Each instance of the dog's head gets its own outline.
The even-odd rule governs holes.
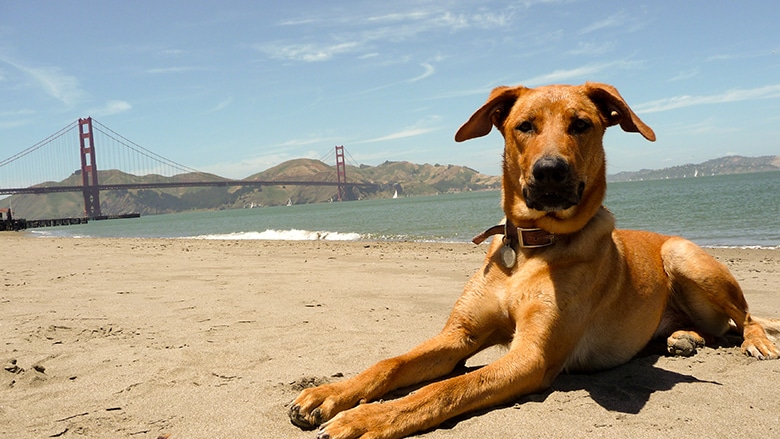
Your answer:
[[[602,139],[607,127],[619,124],[624,131],[640,133],[651,142],[655,140],[654,131],[642,122],[626,103],[615,88],[609,85],[589,82],[579,86],[554,85],[536,88],[514,87],[499,87],[493,90],[488,99],[457,132],[455,138],[458,142],[487,135],[494,126],[501,132],[505,140],[503,167],[503,208],[508,218],[520,227],[539,227],[552,233],[561,234],[571,233],[581,229],[599,209],[606,193],[606,165]]]

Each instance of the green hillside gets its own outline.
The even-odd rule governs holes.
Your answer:
[[[696,164],[687,164],[656,170],[643,169],[639,171],[629,172],[623,172],[608,176],[608,181],[613,182],[669,179],[686,178],[720,175],[763,172],[780,171],[780,156],[745,157],[741,156],[727,156]]]
[[[230,187],[189,187],[165,189],[141,189],[100,192],[101,210],[104,215],[116,215],[128,213],[139,213],[143,215],[170,213],[194,210],[207,210],[270,206],[290,203],[303,204],[333,201],[337,199],[338,191],[336,186],[273,185],[260,187],[239,185]],[[346,170],[348,183],[373,183],[375,188],[351,188],[345,197],[349,200],[390,197],[397,192],[399,196],[407,196],[475,190],[496,189],[500,186],[499,177],[486,176],[466,167],[451,165],[419,165],[406,162],[387,162],[377,166],[348,166]],[[0,207],[13,207],[16,217],[31,219],[72,217],[83,216],[83,199],[80,191],[40,195],[15,195],[0,201]],[[295,159],[250,176],[243,180],[337,182],[335,167],[313,159]],[[100,184],[117,184],[159,182],[221,181],[226,179],[212,174],[196,173],[182,174],[171,177],[156,175],[135,176],[115,170],[99,171],[98,177]],[[77,172],[61,182],[48,182],[39,186],[76,186],[81,184],[81,174]]]

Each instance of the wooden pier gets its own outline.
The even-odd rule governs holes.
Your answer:
[[[91,218],[85,217],[60,218],[52,219],[34,219],[30,220],[24,219],[15,219],[9,209],[0,209],[0,231],[17,231],[32,228],[52,227],[73,225],[82,224],[87,224],[90,220],[94,221],[116,219],[136,218],[140,217],[140,213],[133,213],[114,215],[102,215]]]

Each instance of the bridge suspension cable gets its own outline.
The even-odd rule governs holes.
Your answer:
[[[58,182],[75,177],[81,167],[79,160],[79,134],[76,133],[79,122],[75,121],[35,144],[11,156],[0,161],[0,188],[23,188],[46,182]],[[153,175],[168,177],[184,173],[203,173],[198,170],[162,156],[130,140],[96,120],[90,119],[93,123],[97,153],[92,150],[93,158],[97,164],[97,169],[101,174],[107,171],[116,170],[136,176]]]
[[[201,171],[166,158],[149,150],[138,144],[126,138],[120,134],[112,130],[95,119],[92,118],[94,130],[102,134],[121,145],[135,152],[141,156],[145,157],[161,165],[183,172],[201,173]],[[106,169],[105,165],[100,168]]]
[[[74,128],[79,122],[75,121],[43,140],[12,156],[0,161],[0,167],[6,166],[8,164],[32,153],[52,142],[65,134]]]
[[[30,147],[11,156],[4,160],[0,160],[0,168],[40,149],[61,137],[74,128],[75,128],[78,121],[69,123],[65,128],[60,130]]]
[[[72,152],[78,150],[77,136],[73,134],[79,122],[75,121],[37,143],[5,159],[0,162],[0,187],[25,187],[45,181],[58,181],[65,178],[78,168],[78,156]]]
[[[319,161],[327,164],[332,163],[335,159],[336,154],[335,149],[329,149],[327,153],[320,157]],[[349,164],[356,167],[360,167],[360,164],[354,159],[346,148],[343,151],[347,160]]]

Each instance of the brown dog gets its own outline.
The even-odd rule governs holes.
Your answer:
[[[611,85],[588,83],[580,86],[504,87],[494,89],[487,102],[456,132],[456,142],[484,136],[495,126],[505,138],[503,170],[503,205],[506,223],[492,228],[476,238],[477,243],[491,235],[504,235],[492,241],[483,267],[470,279],[441,333],[403,355],[380,362],[351,379],[304,390],[289,409],[292,422],[306,429],[322,424],[317,438],[396,438],[436,426],[452,416],[505,402],[546,388],[562,370],[599,370],[628,362],[654,337],[666,337],[670,353],[688,355],[705,342],[702,335],[721,335],[733,325],[744,335],[743,351],[760,359],[778,358],[780,351],[768,338],[763,326],[751,316],[739,285],[726,268],[688,240],[645,232],[615,230],[613,217],[602,205],[606,188],[606,167],[602,140],[606,127],[619,124],[624,131],[639,133],[653,142],[655,133],[639,119]],[[463,360],[493,344],[508,344],[509,350],[502,358],[473,372],[434,382],[404,397],[371,404],[389,391],[446,376]]]

